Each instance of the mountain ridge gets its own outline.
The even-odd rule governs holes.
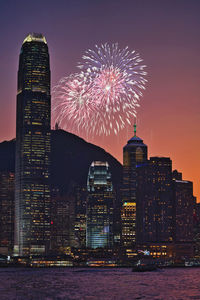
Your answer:
[[[77,184],[82,186],[86,186],[89,168],[92,162],[96,160],[105,161],[109,162],[114,188],[119,190],[122,182],[122,166],[120,162],[102,148],[91,143],[86,142],[85,140],[73,134],[60,129],[58,130],[51,130],[51,164],[50,169],[51,179],[51,183],[66,193],[71,183]],[[15,172],[15,139],[8,141],[4,141],[0,143],[0,171],[8,171]]]

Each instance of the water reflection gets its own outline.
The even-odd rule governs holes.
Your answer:
[[[1,269],[0,271],[0,300],[15,299],[19,300],[38,299],[36,300],[45,299],[91,299],[112,300],[146,299],[152,300],[155,299],[159,300],[178,299],[182,300],[189,299],[200,299],[200,268],[166,269],[153,272],[139,273],[132,273],[131,269],[125,268],[104,269],[92,268],[79,269],[75,268],[27,269]]]

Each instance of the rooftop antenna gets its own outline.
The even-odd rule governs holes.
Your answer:
[[[136,137],[137,124],[136,123],[136,118],[135,116],[134,123],[134,127],[133,125],[134,129],[134,137]]]
[[[59,130],[60,129],[59,125],[59,121],[55,123],[55,130]]]

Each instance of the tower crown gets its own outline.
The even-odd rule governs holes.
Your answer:
[[[134,130],[134,136],[130,139],[128,141],[126,146],[124,147],[131,146],[139,146],[137,145],[142,146],[146,146],[143,142],[143,140],[136,135],[137,125],[136,126],[136,121],[135,121],[133,126]]]
[[[30,33],[30,35],[29,33],[25,39],[24,38],[23,44],[27,42],[37,41],[38,42],[42,42],[46,44],[47,44],[47,42],[45,36],[44,36],[40,33]]]
[[[130,144],[143,144],[143,140],[140,138],[136,136],[132,137],[131,139],[129,139],[127,143]]]

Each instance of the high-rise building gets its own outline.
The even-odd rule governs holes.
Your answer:
[[[121,215],[122,225],[122,239],[124,246],[132,246],[136,241],[136,213],[137,201],[136,197],[137,187],[137,168],[141,167],[147,164],[147,146],[143,142],[143,140],[136,136],[136,125],[134,125],[134,136],[129,140],[127,144],[123,149],[123,180],[122,203],[122,211]]]
[[[138,222],[137,239],[139,243],[156,242],[158,243],[163,242],[171,242],[173,239],[173,206],[172,183],[172,163],[170,158],[164,157],[151,157],[146,167],[142,169],[138,169],[138,185],[137,189],[138,201],[139,213]]]
[[[194,253],[195,257],[200,258],[200,203],[197,203],[196,199],[195,197],[194,206],[194,216],[193,221],[194,237]]]
[[[192,242],[193,240],[193,222],[194,204],[193,187],[193,183],[189,181],[181,180],[173,180],[173,188],[174,210],[174,227],[175,225],[174,234],[174,241],[177,242]]]
[[[50,236],[50,189],[49,184],[50,130],[50,114],[51,110],[50,83],[50,72],[48,46],[45,37],[41,34],[37,34],[33,33],[28,35],[23,42],[20,53],[18,75],[17,108],[16,141],[16,169],[15,192],[15,253],[19,255],[28,255],[38,253],[43,253],[48,251]]]
[[[149,203],[148,201],[148,206],[153,206],[154,212],[153,210],[153,215],[149,215],[149,223],[153,223],[152,230],[148,231],[153,233],[148,237],[152,240],[157,241],[172,241],[172,231],[173,223],[172,214],[173,210],[172,205],[173,205],[172,200],[173,202],[172,195],[172,163],[171,159],[167,157],[150,157],[150,166],[151,188],[152,188],[151,193],[151,198]]]
[[[113,244],[113,216],[114,196],[115,198],[108,162],[95,161],[91,164],[88,175],[88,180],[87,185],[88,195],[86,207],[86,246],[90,248],[107,247],[111,247]]]
[[[52,188],[51,197],[51,202],[52,200],[51,207],[51,251],[54,253],[61,253],[65,252],[66,248],[71,247],[69,246],[74,246],[73,239],[74,241],[74,205],[75,199],[73,196],[65,194],[61,195],[58,189]]]
[[[153,210],[153,206],[149,200],[152,198],[150,196],[152,191],[150,170],[149,169],[150,165],[149,160],[146,164],[137,168],[137,191],[136,195],[137,199],[137,210],[136,231],[136,243],[139,244],[143,244],[143,241],[146,240],[147,236],[146,236],[149,229],[151,231],[149,227],[153,225],[151,221],[151,223],[149,223],[151,216],[153,216],[154,211]]]
[[[193,195],[193,183],[188,181],[177,179],[176,181],[174,178],[173,183],[173,225],[174,229],[173,230],[174,252],[176,259],[184,259],[182,258],[188,259],[194,256],[194,251],[196,255],[196,249],[197,244],[194,245],[194,240],[193,221],[195,210],[194,211],[195,198]],[[195,245],[195,250],[194,248]]]
[[[77,247],[81,248],[82,247],[86,247],[86,210],[87,192],[87,188],[84,186],[76,186],[74,190],[75,198],[75,223],[74,227],[75,239],[77,243]]]
[[[12,254],[14,243],[14,174],[13,172],[5,171],[0,171],[0,229],[0,253],[3,254]]]

